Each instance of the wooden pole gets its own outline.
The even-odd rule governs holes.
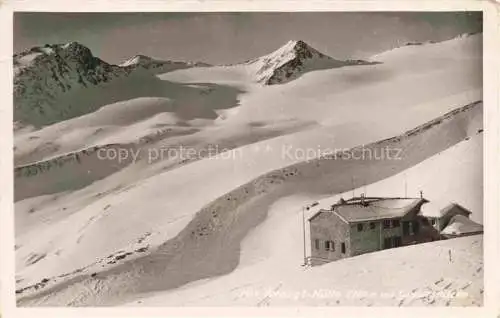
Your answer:
[[[404,186],[405,194],[405,198],[407,198],[407,183],[406,174],[405,172],[404,179]]]
[[[302,210],[302,215],[303,233],[303,250],[304,264],[302,265],[306,266],[307,265],[306,252],[306,234],[305,217],[305,208],[303,205]]]
[[[379,250],[383,250],[383,246],[382,231],[383,221],[379,221],[378,224],[379,222]]]
[[[355,195],[355,185],[354,176],[351,177],[352,185],[353,188],[352,189],[352,196],[354,199]]]

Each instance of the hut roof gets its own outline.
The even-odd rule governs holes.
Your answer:
[[[420,198],[394,198],[369,197],[365,198],[353,198],[333,205],[331,210],[320,210],[308,220],[311,220],[321,213],[335,213],[346,222],[350,223],[366,221],[387,219],[403,217],[405,215],[418,205],[428,202],[426,199]]]

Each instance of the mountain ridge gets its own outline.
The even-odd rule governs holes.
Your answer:
[[[170,66],[174,69],[182,68],[182,66],[189,67],[198,67],[205,66],[203,67],[211,66],[210,64],[201,62],[185,61],[162,60],[153,58],[152,57],[140,54],[136,54],[118,65],[118,66],[123,67],[141,67],[147,69],[156,68],[160,68],[163,66]],[[176,65],[179,68],[175,68]]]

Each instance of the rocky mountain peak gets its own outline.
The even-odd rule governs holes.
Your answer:
[[[66,104],[61,110],[53,107],[59,97],[77,89],[98,85],[104,82],[109,82],[118,77],[128,74],[128,71],[117,66],[109,64],[94,56],[89,48],[77,42],[70,42],[63,44],[56,44],[34,47],[14,55],[13,59],[14,67],[14,88],[15,120],[32,124],[36,126],[52,123],[62,117],[71,115],[79,110],[68,111]]]
[[[281,84],[288,82],[298,77],[307,72],[314,70],[340,67],[350,65],[370,64],[364,61],[343,61],[335,59],[320,52],[301,40],[291,40],[273,52],[269,54],[251,61],[250,64],[254,66],[257,81],[266,85]]]

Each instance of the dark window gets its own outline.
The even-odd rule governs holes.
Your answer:
[[[344,242],[342,242],[341,245],[341,250],[342,254],[345,254],[346,252],[346,247]]]
[[[415,221],[413,224],[413,228],[414,234],[418,234],[419,233],[419,229],[420,225],[418,221]]]
[[[393,237],[394,241],[393,244],[394,242],[393,246],[395,247],[399,247],[402,246],[402,238],[399,236],[395,236],[397,237]]]
[[[375,229],[375,227],[376,227],[374,222],[371,222],[370,225],[370,229]]]
[[[390,224],[391,224],[390,220],[384,220],[383,222],[383,226],[385,229],[390,228]]]
[[[357,226],[357,228],[358,232],[364,231],[363,230],[363,224],[362,223],[358,223]]]
[[[318,249],[320,248],[320,240],[319,239],[315,239],[315,248]]]
[[[408,223],[409,231],[409,235],[413,235],[415,234],[414,231],[414,222],[409,221]]]
[[[325,249],[330,251],[334,251],[335,250],[334,241],[328,240],[330,241],[325,241]]]
[[[393,220],[392,223],[393,227],[399,227],[400,225],[400,221],[398,220]]]
[[[436,224],[436,219],[431,219],[431,224],[434,225]]]
[[[388,249],[392,247],[392,241],[390,237],[388,238],[384,238],[384,249]]]
[[[325,249],[328,251],[335,251],[335,243],[332,242],[334,241],[325,241]]]
[[[404,236],[408,236],[409,234],[409,222],[405,221],[403,223],[403,234]]]

